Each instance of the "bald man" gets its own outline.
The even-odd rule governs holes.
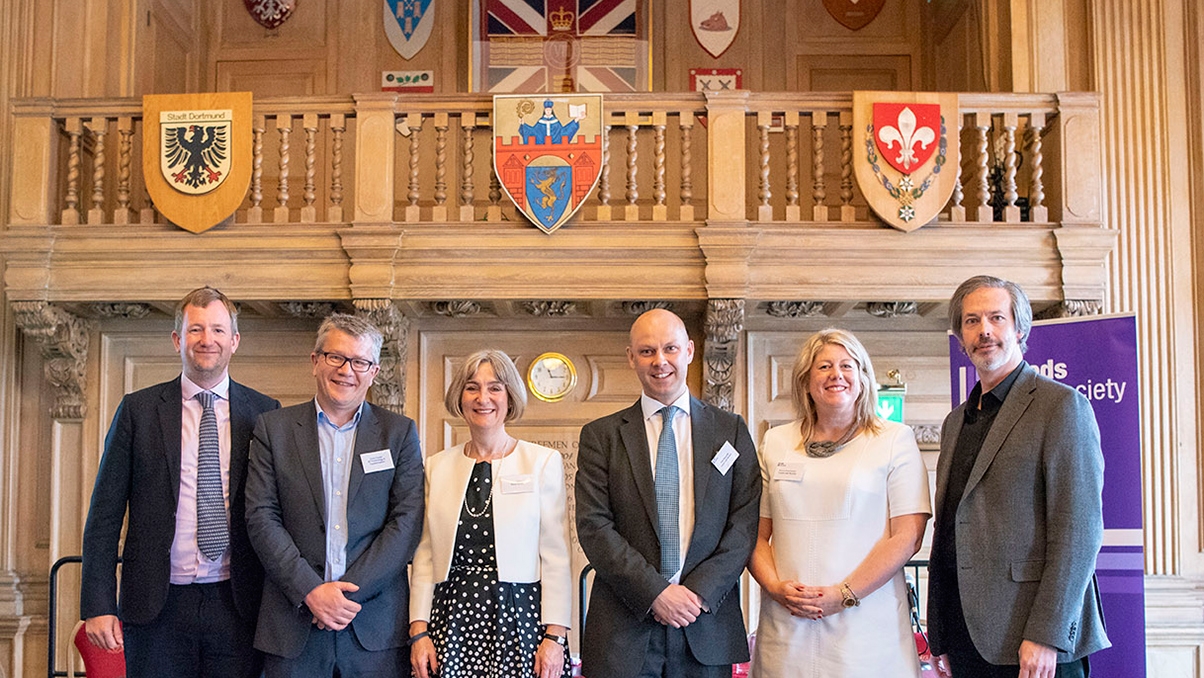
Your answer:
[[[579,541],[596,572],[582,641],[583,673],[594,678],[731,676],[731,665],[750,658],[737,583],[755,545],[761,485],[754,445],[743,418],[692,398],[685,382],[695,349],[680,318],[665,309],[643,313],[632,326],[626,355],[644,390],[633,406],[585,425],[581,431],[576,482],[576,513]]]

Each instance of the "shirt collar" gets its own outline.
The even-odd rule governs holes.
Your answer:
[[[640,402],[644,419],[648,419],[654,416],[660,416],[659,413],[666,405],[642,393]],[[682,395],[671,404],[684,412],[688,415],[690,414],[690,394],[688,388]]]
[[[360,405],[352,419],[342,426],[335,425],[322,409],[315,396],[314,402],[317,414],[317,421],[320,426],[324,425],[336,431],[345,431],[353,429],[358,426],[358,423],[363,412],[366,401]]]
[[[1008,395],[1019,375],[1029,364],[1022,359],[1019,364],[996,386],[985,394],[982,393],[982,385],[981,381],[977,383],[970,395],[969,402],[972,406],[981,400],[981,410],[995,410],[1000,407]],[[968,407],[967,410],[980,409],[976,407]]]
[[[200,392],[207,389],[202,388],[183,374],[181,374],[181,385],[182,397],[185,401],[193,399]],[[212,388],[208,390],[223,400],[229,400],[229,391],[230,381],[228,372],[224,373],[220,382]]]

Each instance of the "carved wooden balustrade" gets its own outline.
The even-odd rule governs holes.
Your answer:
[[[716,94],[609,94],[605,100],[604,162],[598,187],[569,226],[592,222],[697,222],[742,220],[789,223],[882,225],[869,212],[853,177],[852,94],[779,94],[736,92]],[[523,221],[504,195],[492,167],[492,100],[478,95],[443,97],[372,94],[349,97],[268,98],[255,101],[252,182],[234,221],[238,223],[414,223]],[[939,223],[1045,223],[1101,224],[1097,99],[1092,94],[962,94],[958,118],[961,158],[959,183]],[[16,158],[23,163],[14,186],[11,224],[161,224],[142,182],[142,130],[139,100],[26,100],[17,102]]]

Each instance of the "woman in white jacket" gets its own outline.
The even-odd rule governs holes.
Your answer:
[[[527,402],[522,379],[510,358],[499,350],[483,350],[469,356],[453,378],[444,401],[450,414],[464,418],[470,433],[469,441],[433,455],[426,460],[426,511],[422,536],[414,559],[410,605],[411,663],[416,677],[429,678],[537,676],[547,678],[570,675],[567,635],[571,614],[571,581],[563,460],[557,451],[511,437],[504,426],[520,418]]]

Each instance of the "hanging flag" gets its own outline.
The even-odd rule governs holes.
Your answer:
[[[268,29],[274,29],[283,24],[292,14],[296,7],[297,0],[243,0],[246,8],[256,22]]]
[[[690,0],[691,29],[698,43],[713,57],[718,58],[730,47],[734,40],[740,26],[741,0]]]
[[[430,36],[434,21],[433,0],[383,0],[383,15],[385,32],[393,48],[405,59],[411,59],[424,47]]]
[[[598,183],[602,159],[602,94],[578,95],[534,98],[523,95],[499,95],[494,97],[494,170],[506,193],[522,213],[545,233],[552,233],[569,219],[580,207]]]

